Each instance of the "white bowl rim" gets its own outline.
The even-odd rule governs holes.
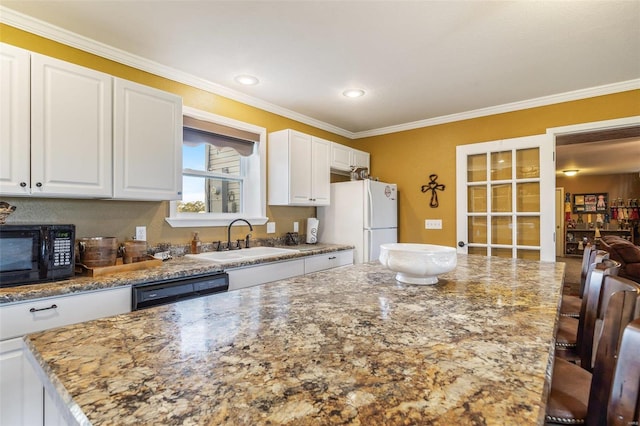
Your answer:
[[[424,252],[452,252],[457,251],[455,247],[446,246],[440,245],[429,244],[415,243],[386,243],[380,245],[380,248],[391,251],[401,251]]]

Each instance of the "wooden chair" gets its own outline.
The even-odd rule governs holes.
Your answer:
[[[579,318],[564,316],[559,317],[558,327],[556,335],[556,348],[563,350],[572,350],[580,346],[582,337],[584,330],[585,317],[588,313],[587,309],[593,305],[588,305],[589,295],[594,293],[589,293],[589,289],[593,281],[596,290],[600,290],[603,275],[617,275],[620,268],[620,263],[605,258],[599,263],[593,263],[590,265],[584,287],[585,292],[581,300],[581,307],[579,313]],[[576,357],[571,354],[560,354],[565,358],[575,358],[580,354],[576,352]],[[595,293],[596,295],[592,302],[598,306],[599,293]],[[594,253],[597,261],[601,257],[594,251]],[[594,276],[592,271],[602,271]]]
[[[606,260],[601,263],[601,268],[606,265],[608,269],[595,269],[590,280],[585,286],[585,302],[581,311],[581,320],[578,325],[577,335],[578,337],[578,348],[577,350],[580,361],[580,366],[592,373],[595,360],[596,349],[602,332],[602,323],[604,319],[605,309],[608,305],[611,294],[604,287],[604,277],[607,275],[616,276],[621,266],[620,263],[612,260]],[[603,277],[598,279],[598,274]]]
[[[595,250],[590,242],[584,248],[581,267],[580,288],[579,295],[563,295],[561,304],[560,313],[563,316],[568,316],[578,318],[581,307],[585,283],[590,265],[594,263],[599,263],[601,260],[609,257],[609,253],[603,250]]]
[[[602,302],[603,322],[602,333],[599,338],[593,373],[591,373],[577,365],[559,358],[555,359],[550,393],[547,406],[546,424],[585,424],[589,426],[597,426],[606,425],[609,409],[613,402],[636,398],[633,394],[633,385],[621,390],[613,390],[613,382],[619,371],[634,367],[629,367],[621,361],[616,363],[619,353],[620,343],[623,331],[628,324],[639,317],[638,300],[640,293],[640,284],[624,278],[609,275],[604,277],[602,287]],[[637,357],[638,351],[630,355]],[[613,411],[620,411],[617,407]]]
[[[612,389],[607,410],[607,425],[614,426],[618,426],[639,425],[640,415],[640,319],[637,319],[628,325],[625,329],[619,349],[617,365],[616,366]]]

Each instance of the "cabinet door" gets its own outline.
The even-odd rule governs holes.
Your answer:
[[[33,368],[26,358],[23,348],[21,338],[0,341],[0,425],[32,425],[43,424],[43,387]]]
[[[304,259],[296,259],[288,261],[269,263],[252,267],[248,267],[228,270],[226,271],[229,275],[229,291],[236,290],[243,288],[254,286],[274,281],[303,275],[305,271],[304,263]]]
[[[353,156],[353,165],[359,167],[365,167],[369,169],[370,171],[370,154],[366,152],[354,149],[352,152]]]
[[[39,331],[114,315],[131,312],[131,285],[109,289],[26,301],[2,305],[0,309],[0,339],[5,339],[21,336]]]
[[[315,272],[348,265],[352,265],[354,262],[353,250],[344,250],[346,251],[333,252],[304,258],[305,266],[305,274],[307,274]]]
[[[29,97],[30,89],[30,56],[28,51],[9,45],[0,43],[0,91],[2,95],[0,99],[0,194],[7,195],[28,195],[30,183],[30,101]]]
[[[31,53],[31,191],[32,195],[83,197],[112,197],[112,80],[109,75],[45,56]]]
[[[290,203],[293,205],[309,205],[313,204],[312,198],[312,175],[311,166],[312,149],[311,136],[295,131],[290,131],[289,140],[289,163],[290,173],[289,171]]]
[[[44,419],[43,426],[64,426],[68,425],[68,423],[63,416],[50,395],[45,391],[44,394]]]
[[[331,157],[330,168],[335,170],[342,171],[350,172],[351,170],[350,166],[352,165],[352,149],[346,146],[336,143],[331,143]]]
[[[121,79],[115,79],[114,154],[115,171],[114,198],[144,200],[179,200],[182,195],[182,99],[175,95]]]
[[[311,163],[312,199],[314,205],[329,205],[330,201],[330,152],[331,142],[318,138],[312,137]]]
[[[0,340],[0,374],[0,425],[31,425],[42,424],[44,414],[45,424],[66,424],[61,418],[57,409],[46,401],[43,415],[43,387],[35,371],[25,356],[21,336],[30,333],[94,319],[131,312],[131,286],[125,286],[106,290],[7,304],[0,307]],[[35,308],[35,312],[31,312],[31,308]]]

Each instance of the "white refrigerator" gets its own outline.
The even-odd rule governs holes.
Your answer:
[[[380,244],[397,242],[397,185],[365,179],[331,184],[330,205],[326,207],[317,207],[317,214],[319,221],[318,241],[322,243],[347,244],[355,246],[354,262],[359,263],[379,260]]]

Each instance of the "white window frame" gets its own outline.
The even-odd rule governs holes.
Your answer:
[[[218,227],[227,226],[234,220],[240,218],[246,219],[253,225],[264,225],[268,219],[266,215],[266,153],[267,129],[226,117],[185,106],[183,110],[183,115],[197,119],[214,123],[258,134],[259,138],[257,153],[244,159],[246,170],[245,184],[243,187],[241,204],[243,211],[234,213],[204,213],[178,212],[177,208],[179,201],[171,201],[169,216],[165,220],[173,227]]]

